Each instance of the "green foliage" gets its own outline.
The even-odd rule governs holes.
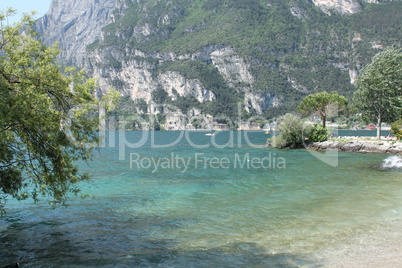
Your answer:
[[[124,88],[125,84],[124,81],[123,81],[120,79],[116,78],[111,81],[111,86],[114,86],[112,87],[120,89]]]
[[[213,66],[201,61],[191,60],[168,62],[159,66],[157,72],[162,73],[169,71],[173,71],[178,72],[186,78],[189,79],[196,79],[200,81],[204,87],[213,92],[216,97],[216,101],[213,102],[209,101],[201,104],[193,97],[178,97],[176,102],[169,102],[185,111],[191,108],[188,104],[194,105],[192,107],[200,108],[205,112],[215,116],[225,115],[235,119],[237,115],[237,103],[243,99],[244,95],[234,88],[228,86],[221,74]],[[158,91],[154,93],[161,96],[166,93]],[[184,103],[185,101],[190,102],[187,104]]]
[[[143,113],[147,113],[148,109],[148,106],[144,99],[139,99],[134,102],[134,103],[137,108],[138,106],[139,111]]]
[[[142,101],[145,105],[145,113],[147,110],[147,105],[144,100],[141,99],[141,101],[137,100],[135,103],[129,96],[119,97],[117,100],[114,105],[114,109],[108,109],[107,112],[107,118],[110,117],[114,117],[114,120],[119,120],[119,117],[127,118],[133,115],[136,111],[136,107],[140,107],[140,110],[144,108],[142,105]]]
[[[396,136],[398,140],[402,140],[402,119],[399,120],[391,124],[391,132]]]
[[[303,99],[303,100],[300,104],[297,109],[302,113],[309,116],[313,114],[317,113],[321,116],[322,120],[322,127],[325,128],[326,124],[326,120],[328,116],[333,115],[338,115],[338,113],[346,108],[348,100],[343,96],[339,96],[337,92],[333,92],[329,93],[325,92],[320,92],[315,94],[310,95]]]
[[[307,126],[305,121],[297,115],[287,113],[278,119],[279,124],[278,126],[279,134],[271,138],[272,143],[273,147],[278,148],[302,148],[306,143],[317,142],[322,142],[328,140],[328,130],[318,125],[311,126]]]
[[[314,125],[309,129],[308,136],[308,141],[311,142],[322,142],[328,140],[328,131],[327,129],[323,127],[318,125]]]
[[[278,122],[280,122],[278,126],[279,134],[272,138],[272,143],[273,147],[278,148],[283,148],[287,147],[294,148],[299,148],[303,147],[304,138],[303,134],[305,126],[305,121],[297,115],[292,114],[288,113],[279,118]]]
[[[4,13],[0,13],[0,134],[0,193],[3,197],[8,195],[18,199],[32,198],[36,201],[42,196],[46,196],[52,204],[64,203],[69,192],[76,193],[80,190],[76,183],[89,177],[85,174],[80,174],[75,161],[89,158],[91,149],[83,144],[97,142],[98,138],[96,133],[98,122],[92,115],[98,108],[92,97],[92,92],[96,86],[94,80],[85,78],[83,72],[78,72],[71,68],[62,69],[56,62],[59,51],[55,45],[47,47],[36,39],[36,33],[32,31],[33,19],[27,15],[18,23],[8,26],[3,26],[6,18],[14,13],[11,9]]]
[[[387,4],[375,5],[370,5],[364,10],[366,11],[352,17],[352,28],[353,30],[362,34],[362,38],[374,40],[382,40],[381,44],[385,46],[391,46],[395,44],[401,45],[402,31],[402,27],[401,23],[402,19],[402,14],[401,9],[402,5],[401,1],[397,1],[391,2],[387,1]],[[362,51],[364,56],[368,61],[373,56],[372,51]],[[374,39],[373,36],[377,37]]]
[[[185,115],[192,107],[197,108],[201,107],[201,104],[195,97],[191,96],[178,96],[176,100],[177,101],[172,101],[172,103],[175,107],[179,108]]]
[[[110,111],[116,109],[116,105],[119,101],[121,97],[120,93],[113,88],[110,88],[108,92],[101,98],[100,102],[100,106],[102,106],[106,111]]]
[[[402,49],[394,47],[390,47],[374,56],[371,63],[364,67],[358,78],[357,85],[357,90],[354,95],[354,100],[356,105],[361,111],[364,118],[368,120],[376,120],[379,126],[378,128],[377,137],[380,138],[381,123],[386,122],[390,123],[400,118],[402,107]]]
[[[164,104],[169,97],[167,92],[161,88],[159,87],[153,91],[151,95],[152,96],[152,100],[157,104]]]
[[[217,80],[223,80],[213,68],[207,54],[212,50],[224,47],[231,47],[248,63],[254,79],[253,88],[256,92],[269,92],[280,98],[284,103],[278,107],[268,108],[264,114],[270,118],[294,110],[305,95],[321,91],[336,92],[350,98],[355,88],[350,84],[349,69],[359,69],[359,66],[367,64],[376,51],[372,44],[389,45],[402,45],[402,1],[381,1],[385,4],[369,4],[364,1],[359,1],[363,6],[363,11],[358,14],[344,16],[335,14],[327,16],[310,1],[292,0],[249,1],[241,0],[224,1],[220,0],[174,0],[169,2],[149,0],[127,2],[125,8],[121,7],[115,13],[116,21],[104,28],[103,39],[90,44],[89,49],[101,49],[100,53],[109,53],[111,47],[125,53],[127,47],[145,52],[147,61],[158,61],[153,55],[173,52],[177,55],[194,55],[195,67],[187,62],[176,61],[169,63],[167,59],[163,65],[154,62],[155,70],[174,69],[181,69],[179,72],[201,80],[206,88],[210,88],[208,78],[211,73],[215,75],[213,84],[220,87],[212,87],[212,91],[226,91],[230,94],[217,99],[219,103],[202,105],[202,110],[217,114],[233,114],[233,109],[241,96],[241,85],[236,85],[232,88]],[[103,67],[120,69],[122,65],[109,56]],[[295,89],[289,81],[290,78],[308,90],[304,92]],[[150,33],[146,35],[140,34],[137,29],[149,25]],[[289,11],[296,6],[301,12],[301,19],[295,16]],[[118,80],[113,84],[118,89]]]

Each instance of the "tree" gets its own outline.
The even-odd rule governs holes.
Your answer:
[[[83,145],[98,141],[96,130],[99,122],[93,112],[98,108],[92,96],[95,85],[94,79],[85,79],[83,71],[76,71],[72,68],[63,68],[56,63],[57,56],[59,52],[56,45],[47,47],[35,38],[36,34],[32,29],[33,21],[31,16],[25,15],[21,21],[10,26],[3,26],[3,20],[16,12],[11,9],[0,13],[0,174],[0,211],[4,206],[3,202],[8,195],[18,199],[33,198],[36,202],[40,196],[47,197],[52,204],[63,204],[69,192],[76,193],[80,190],[76,184],[81,180],[88,178],[87,174],[81,174],[75,162],[79,160],[84,160],[90,157],[91,148]]]
[[[336,112],[336,113],[345,109],[347,105],[348,101],[344,96],[340,96],[337,92],[326,93],[328,92],[321,92],[309,95],[301,102],[297,108],[302,114],[309,116],[318,112],[322,120],[322,125],[324,129],[326,126],[326,119],[331,113]]]
[[[354,95],[354,101],[357,107],[361,110],[363,118],[370,121],[375,120],[377,121],[377,138],[381,140],[381,126],[382,122],[393,122],[400,118],[402,106],[402,52],[400,48],[390,47],[374,56],[371,63],[364,67],[358,77],[357,84],[356,83],[357,89]]]

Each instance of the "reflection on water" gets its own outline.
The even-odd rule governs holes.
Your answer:
[[[304,150],[277,150],[245,146],[234,148],[195,148],[181,141],[179,146],[154,150],[148,146],[126,149],[125,160],[119,160],[118,148],[104,148],[94,155],[94,160],[85,170],[93,173],[95,179],[82,185],[84,192],[90,194],[91,198],[83,199],[72,197],[69,207],[52,210],[45,204],[20,203],[10,200],[8,204],[8,215],[0,219],[0,266],[19,261],[25,267],[233,267],[320,267],[324,261],[317,257],[318,252],[346,243],[351,236],[368,232],[381,221],[398,218],[402,212],[402,196],[400,188],[401,173],[397,170],[384,170],[379,167],[385,155],[339,154],[339,167],[327,166]],[[227,159],[231,165],[220,168],[201,168],[192,160],[185,173],[171,167],[154,172],[153,168],[130,166],[130,154],[135,153],[148,158],[158,159],[169,156],[172,152],[185,159],[194,159],[197,153],[209,158]],[[286,159],[286,169],[264,168],[257,166],[233,166],[237,154],[243,158],[248,154],[251,159],[263,159],[271,154]],[[191,138],[199,144],[206,143],[212,138],[196,132]],[[267,136],[262,133],[253,133],[251,139],[256,144],[263,144]],[[167,141],[169,133],[163,132],[157,134],[157,141]],[[228,142],[224,133],[215,134],[221,144]]]

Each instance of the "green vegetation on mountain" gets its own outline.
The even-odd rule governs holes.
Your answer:
[[[126,1],[126,6],[115,10],[115,22],[105,27],[103,37],[92,44],[88,48],[103,50],[112,47],[125,53],[127,48],[140,50],[146,54],[144,61],[153,62],[155,75],[165,71],[177,71],[186,77],[197,78],[210,90],[217,95],[217,104],[212,105],[208,102],[195,104],[207,113],[231,115],[242,96],[242,85],[228,86],[224,79],[208,60],[201,56],[185,61],[154,61],[154,55],[173,52],[177,55],[192,55],[197,52],[202,53],[210,48],[231,47],[246,61],[255,80],[252,86],[254,92],[269,92],[280,99],[281,105],[274,107],[265,107],[264,115],[269,118],[294,110],[303,98],[309,94],[324,91],[336,91],[349,98],[353,95],[354,87],[350,82],[349,70],[354,71],[369,63],[370,59],[383,47],[394,45],[402,45],[402,1],[379,1],[383,4],[369,4],[363,1],[359,1],[363,8],[362,12],[352,15],[326,15],[310,1],[294,0],[182,0],[167,1],[144,0],[142,1]],[[117,64],[113,59],[104,64]],[[134,57],[126,54],[126,59]]]
[[[218,99],[213,103],[209,101],[202,105],[195,98],[187,97],[178,97],[177,101],[175,102],[170,101],[170,104],[174,104],[179,108],[184,108],[186,112],[189,108],[194,107],[199,108],[203,107],[205,112],[209,113],[215,116],[221,116],[225,115],[231,117],[235,117],[237,114],[237,103],[241,101],[244,97],[242,93],[233,88],[228,86],[224,79],[213,66],[204,62],[200,61],[184,60],[186,61],[172,61],[161,65],[157,70],[158,73],[162,73],[166,71],[174,71],[178,72],[186,78],[189,79],[199,79],[203,86],[211,90]],[[155,103],[162,104],[161,100]],[[188,104],[194,104],[190,107]],[[163,94],[160,91],[159,94]]]

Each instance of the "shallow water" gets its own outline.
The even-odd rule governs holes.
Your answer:
[[[253,132],[246,138],[242,132],[240,140],[236,132],[231,141],[229,132],[220,132],[211,137],[202,132],[196,132],[175,142],[180,132],[155,132],[155,143],[160,145],[170,143],[176,144],[167,148],[152,148],[150,136],[141,145],[141,138],[146,137],[140,132],[119,133],[108,133],[106,147],[95,153],[89,166],[83,165],[83,170],[93,173],[93,181],[82,183],[83,193],[91,195],[85,199],[72,197],[68,208],[51,209],[44,203],[34,204],[9,200],[7,217],[0,218],[0,265],[18,261],[26,267],[254,267],[320,267],[326,263],[319,255],[331,248],[341,247],[353,236],[370,232],[383,222],[399,219],[402,212],[402,189],[400,185],[402,178],[400,170],[381,168],[382,162],[389,155],[340,153],[337,157],[338,162],[336,166],[327,165],[306,150],[278,150],[251,145],[263,145],[267,137],[263,132]],[[129,143],[129,147],[122,153],[123,145]],[[223,147],[232,141],[234,147]]]

